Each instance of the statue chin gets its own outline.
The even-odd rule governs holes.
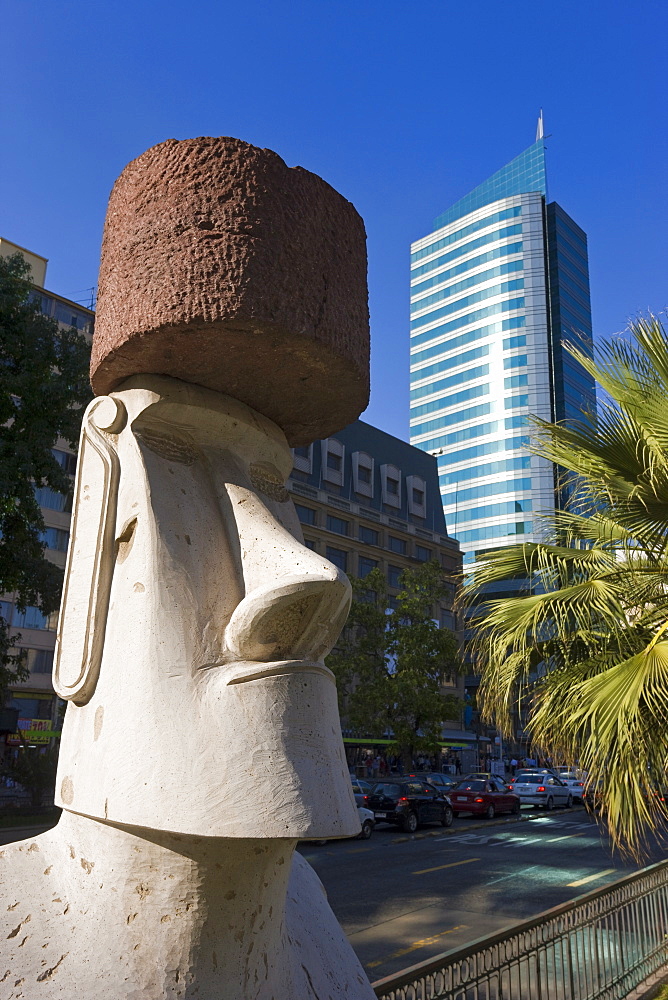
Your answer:
[[[359,823],[342,747],[335,686],[329,671],[321,663],[285,662],[231,664],[199,671],[194,697],[170,698],[171,705],[180,704],[182,711],[168,718],[157,710],[136,716],[132,706],[105,690],[104,669],[93,701],[83,708],[69,707],[57,787],[57,804],[68,810],[112,823],[195,836],[246,838],[330,839],[357,835]],[[104,720],[97,737],[81,750],[76,730],[94,728],[96,715]],[[165,758],[168,762],[169,780],[165,774]]]

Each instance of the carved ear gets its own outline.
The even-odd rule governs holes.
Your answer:
[[[122,402],[112,397],[99,397],[90,404],[84,416],[80,441],[70,539],[64,582],[53,675],[54,689],[60,697],[82,705],[92,697],[99,675],[115,556],[115,527],[120,464],[110,436],[120,432],[125,424],[126,412]]]

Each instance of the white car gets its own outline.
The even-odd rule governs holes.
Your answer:
[[[373,811],[363,807],[358,806],[358,814],[362,828],[360,834],[358,835],[359,839],[368,839],[371,837],[375,824],[375,819]]]
[[[570,788],[574,801],[583,801],[585,785],[584,776],[581,771],[571,770],[557,768],[559,779]]]
[[[572,805],[574,796],[569,787],[557,777],[547,773],[524,773],[517,777],[512,785],[512,790],[520,799],[521,804],[532,804],[537,807],[541,806],[549,810],[557,806],[564,806],[568,808]]]

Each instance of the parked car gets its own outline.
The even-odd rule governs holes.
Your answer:
[[[578,802],[582,802],[584,798],[585,782],[579,772],[573,771],[563,771],[559,770],[558,777],[561,781],[569,787],[573,796],[574,801]]]
[[[356,835],[356,839],[361,839],[366,840],[370,838],[373,832],[375,825],[375,821],[373,812],[367,808],[358,806],[357,811],[361,826],[361,832]],[[311,842],[321,845],[328,843],[328,839],[318,839]]]
[[[369,795],[373,786],[372,784],[362,779],[355,778],[351,778],[354,797],[358,807],[366,807],[367,805]]]
[[[358,806],[358,814],[361,824],[361,831],[357,838],[365,840],[371,838],[375,824],[374,813],[367,808]]]
[[[432,822],[440,822],[442,826],[447,827],[451,825],[453,818],[453,811],[448,799],[432,786],[418,778],[387,780],[376,782],[368,800],[368,807],[373,810],[375,821],[394,824],[413,834],[419,825]]]
[[[449,795],[455,818],[462,812],[469,812],[476,815],[482,815],[491,820],[496,814],[505,812],[517,815],[520,811],[520,801],[517,796],[509,791],[505,782],[493,776],[481,778],[465,779],[459,782],[452,790]]]
[[[545,807],[548,811],[557,806],[571,807],[573,800],[573,794],[568,786],[550,772],[538,772],[534,773],[525,773],[515,777],[512,788],[522,804],[532,804],[536,807]]]
[[[478,772],[471,772],[457,779],[458,782],[478,779],[487,780],[492,780],[505,786],[509,790],[511,790],[511,786],[508,780],[504,777],[488,772],[476,771]]]
[[[445,774],[438,772],[412,772],[405,777],[409,778],[416,778],[427,782],[438,790],[447,795],[450,790],[460,779],[449,774]]]

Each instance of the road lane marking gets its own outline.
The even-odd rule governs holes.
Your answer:
[[[458,866],[481,860],[480,858],[472,858],[438,866],[431,868],[416,871],[411,874],[419,874],[430,873],[435,871]]]
[[[608,869],[581,879],[566,884],[569,887],[576,887],[601,878],[609,874],[615,873],[617,869]]]
[[[513,878],[520,877],[520,876],[524,877],[528,871],[530,872],[542,866],[539,865],[535,865],[527,868],[523,868],[520,872],[513,873],[490,881],[484,884],[490,885]]]
[[[544,842],[551,843],[564,840],[565,839],[570,839],[585,836],[585,833],[581,833],[577,834],[571,834],[549,839]]]
[[[383,959],[367,963],[365,967],[369,969],[375,968],[393,959],[400,958],[414,951],[435,943],[444,936],[461,929],[468,929],[468,925],[458,925],[454,927],[427,938],[414,942],[409,946],[395,952]]]

